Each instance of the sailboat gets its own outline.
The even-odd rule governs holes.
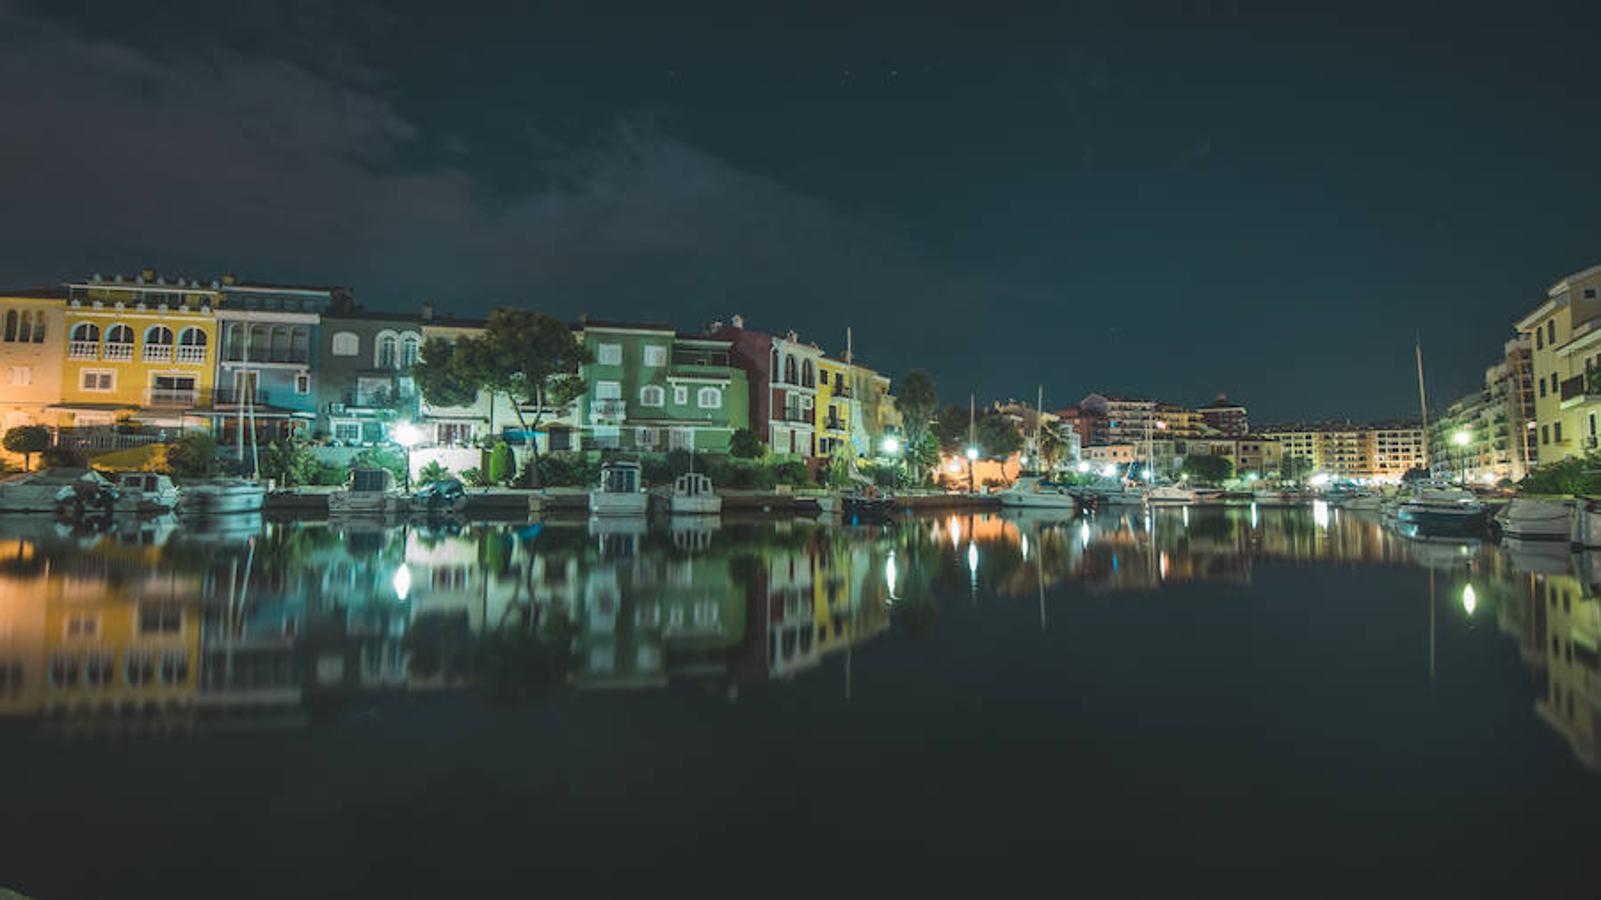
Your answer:
[[[1079,504],[1078,499],[1058,488],[1047,486],[1047,475],[1038,471],[1020,473],[1014,484],[996,493],[1003,507],[1010,509],[1044,509],[1077,512]],[[1043,387],[1039,386],[1035,414],[1036,419],[1032,452],[1028,457],[1038,463],[1041,458],[1041,447],[1040,432],[1042,423]]]
[[[184,482],[177,500],[177,512],[187,516],[219,516],[258,513],[264,508],[266,490],[259,480],[259,450],[257,446],[254,410],[255,380],[249,368],[250,331],[247,327],[243,343],[243,367],[235,376],[241,393],[238,418],[238,467],[244,469],[245,423],[248,414],[250,425],[249,435],[252,463],[249,478],[216,476]]]
[[[1408,537],[1467,536],[1478,534],[1487,522],[1487,509],[1470,491],[1439,481],[1430,481],[1414,484],[1411,494],[1401,499],[1394,509],[1394,516],[1398,528]],[[1424,457],[1428,460],[1428,421],[1420,337],[1416,345],[1416,356]]]

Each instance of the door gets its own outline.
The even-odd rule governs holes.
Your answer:
[[[236,371],[234,375],[233,402],[239,404],[249,403],[253,404],[258,402],[259,372],[255,371]]]

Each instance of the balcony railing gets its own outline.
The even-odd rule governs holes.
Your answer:
[[[57,434],[57,445],[82,450],[121,449],[169,442],[182,431],[170,429],[149,429],[126,427],[93,426],[89,427],[61,427]]]
[[[841,420],[830,416],[825,422],[825,429],[835,431],[842,431],[846,430],[846,424]]]
[[[134,345],[130,343],[106,343],[103,347],[103,358],[110,361],[131,361],[134,356]]]
[[[219,407],[238,407],[248,398],[253,406],[269,406],[270,393],[266,390],[260,389],[255,390],[253,394],[249,391],[242,391],[232,388],[218,389],[214,396],[215,405]]]
[[[782,421],[802,423],[808,423],[813,421],[813,417],[810,411],[799,408],[786,408],[783,412],[781,419]]]
[[[591,403],[591,415],[594,420],[620,420],[626,418],[626,402],[620,399],[597,399]]]
[[[100,345],[97,341],[70,341],[68,347],[68,355],[70,359],[83,360],[93,360],[98,358]]]
[[[181,345],[176,348],[176,361],[181,364],[192,365],[203,364],[206,360],[206,346]]]
[[[195,388],[179,389],[168,389],[152,388],[147,393],[147,405],[154,407],[191,407],[195,405],[198,399],[198,392]]]
[[[309,360],[309,351],[304,348],[263,348],[252,346],[247,358],[241,347],[231,347],[226,350],[223,358],[226,363],[270,363],[307,364]]]
[[[142,359],[146,362],[171,362],[173,358],[173,346],[169,344],[160,344],[148,343],[143,346]]]

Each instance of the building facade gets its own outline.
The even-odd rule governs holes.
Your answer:
[[[1217,398],[1197,410],[1206,426],[1221,435],[1234,436],[1246,434],[1249,430],[1247,411],[1244,406],[1231,400],[1224,394],[1219,394]]]
[[[1455,401],[1431,425],[1428,445],[1431,471],[1456,479],[1496,483],[1504,479],[1518,481],[1526,475],[1533,457],[1534,413],[1534,389],[1530,364],[1530,336],[1524,334],[1505,343],[1502,360],[1486,368],[1484,387]]]
[[[1276,426],[1262,430],[1261,436],[1277,440],[1281,459],[1296,458],[1306,460],[1312,475],[1324,474],[1337,479],[1370,480],[1397,482],[1409,469],[1426,467],[1422,427],[1412,423],[1321,423],[1312,425]]]
[[[592,361],[581,368],[585,391],[576,408],[586,448],[603,450],[619,449],[645,453],[678,450],[726,454],[734,431],[747,427],[750,392],[744,371],[733,364],[731,342],[717,337],[679,335],[670,325],[588,321],[583,324],[583,341]]]
[[[781,336],[746,328],[742,317],[734,315],[730,324],[714,323],[710,331],[711,337],[730,342],[733,364],[745,372],[749,388],[750,427],[777,455],[807,458],[817,456],[816,402],[818,365],[824,354],[817,346],[802,343],[793,331]]]
[[[4,324],[0,337],[0,434],[12,428],[28,425],[55,425],[55,413],[50,409],[61,397],[62,370],[65,353],[65,290],[48,288],[0,294],[0,321]],[[0,456],[19,465],[22,458],[0,449]]]
[[[818,361],[818,372],[814,427],[817,435],[817,455],[825,457],[850,451],[851,445],[852,410],[855,386],[850,364],[823,355]]]
[[[213,399],[213,430],[221,444],[238,444],[252,432],[259,445],[281,440],[309,437],[318,416],[318,398],[315,372],[322,316],[339,297],[349,296],[345,289],[284,286],[240,282],[231,275],[222,278],[223,301],[216,311],[220,341]]]
[[[359,306],[347,292],[334,295],[328,312],[323,315],[318,333],[314,391],[317,398],[316,431],[341,446],[364,446],[385,443],[394,424],[415,418],[418,413],[417,388],[410,373],[419,358],[422,336],[420,318],[396,313],[370,312]]]
[[[1530,367],[1534,378],[1535,462],[1544,464],[1582,453],[1593,434],[1588,430],[1595,398],[1601,395],[1601,383],[1593,394],[1585,372],[1595,368],[1601,352],[1601,266],[1595,266],[1564,278],[1548,289],[1546,299],[1514,324],[1517,331],[1532,340]]]

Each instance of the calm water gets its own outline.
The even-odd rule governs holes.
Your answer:
[[[1601,564],[1559,548],[1410,543],[1362,516],[1317,510],[1176,510],[1071,522],[964,515],[858,529],[791,521],[596,533],[587,525],[348,528],[251,522],[94,535],[11,521],[0,528],[0,883],[40,898],[128,896],[533,895],[544,889],[710,895],[974,888],[999,896],[1038,885],[1090,895],[1243,892],[1291,896],[1401,893],[1598,897],[1597,731]]]

